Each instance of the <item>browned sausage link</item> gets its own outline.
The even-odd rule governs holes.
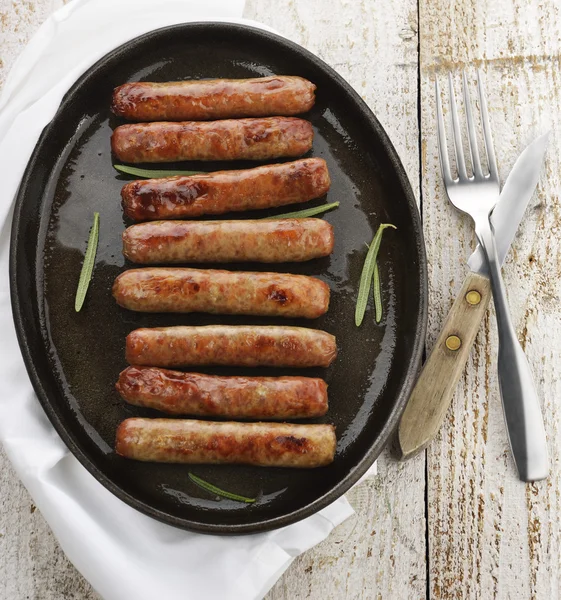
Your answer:
[[[260,466],[306,468],[325,466],[333,461],[336,447],[336,440],[333,425],[309,425],[274,423],[211,422],[195,420],[131,418],[122,422],[117,429],[116,442],[116,453],[122,456],[141,461],[191,464],[246,464]]]
[[[121,372],[116,388],[124,400],[132,405],[150,408],[174,415],[190,415],[228,418],[233,419],[297,419],[323,416],[328,410],[327,385],[322,379],[302,377],[262,377],[216,376],[194,373],[187,373],[152,367],[136,367],[130,366]]]
[[[208,326],[183,326],[156,328],[143,328],[132,331],[126,338],[126,361],[133,365],[169,367],[204,366],[233,366],[310,367],[318,366],[327,367],[337,357],[336,338],[327,332],[307,328],[280,326],[242,326],[210,325]]]
[[[312,148],[313,130],[309,121],[291,117],[262,118],[200,122],[191,121],[179,122],[159,122],[123,125],[114,130],[111,139],[112,150],[119,160],[130,163],[186,161],[190,160],[211,161],[234,160],[262,160],[279,157],[300,157]]]
[[[122,203],[125,214],[132,219],[137,221],[196,217],[208,214],[218,215],[232,211],[241,211],[270,208],[308,201],[326,194],[330,186],[330,180],[327,166],[324,160],[319,158],[309,158],[286,163],[261,166],[251,169],[213,172],[208,174],[133,181],[125,185],[121,190]]]
[[[294,76],[272,76],[264,78],[199,80],[160,83],[142,82],[127,83],[116,88],[113,93],[112,109],[115,114],[129,120],[140,121],[156,121],[207,120],[231,118],[281,115],[288,116],[305,112],[311,109],[315,101],[315,85],[306,79]]]
[[[155,264],[201,262],[260,262],[264,263],[301,262],[330,255],[333,249],[334,238],[332,225],[322,219],[304,219],[205,221],[164,221],[148,222],[131,226],[123,232],[123,253],[130,261],[141,264]]]
[[[329,305],[330,293],[328,285],[321,280],[308,276],[277,273],[253,272],[234,272],[218,270],[204,270],[181,268],[145,268],[125,271],[117,277],[113,286],[113,295],[120,306],[134,311],[145,312],[203,313],[316,318],[326,313]]]

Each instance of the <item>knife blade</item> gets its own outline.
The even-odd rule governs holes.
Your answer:
[[[468,260],[469,272],[440,332],[434,347],[423,367],[402,416],[398,430],[398,443],[403,459],[413,457],[425,448],[435,436],[440,428],[466,363],[472,346],[491,297],[486,261],[482,250],[478,245]],[[504,260],[538,182],[549,136],[549,132],[534,140],[520,155],[506,181],[491,219],[495,232],[497,248],[501,265]]]
[[[520,155],[506,181],[491,217],[491,222],[495,231],[495,239],[500,263],[503,263],[525,212],[528,203],[534,191],[540,176],[541,167],[548,143],[549,131],[532,142]],[[476,272],[484,276],[488,276],[487,265],[483,251],[479,243],[467,262],[471,271]]]

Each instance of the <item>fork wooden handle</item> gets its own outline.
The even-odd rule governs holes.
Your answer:
[[[410,458],[425,448],[435,436],[439,429],[450,404],[491,297],[490,283],[488,279],[471,271],[467,276],[442,328],[441,332],[431,353],[424,365],[401,419],[398,431],[398,439],[402,458]]]

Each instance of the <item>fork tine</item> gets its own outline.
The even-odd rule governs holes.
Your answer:
[[[451,118],[453,129],[453,139],[458,173],[460,180],[464,179],[468,179],[461,135],[458,114],[456,104],[452,78],[452,74],[449,72],[448,77],[450,102]]]
[[[479,69],[477,74],[478,82],[478,88],[481,111],[481,117],[483,129],[485,146],[491,179],[499,180],[497,165],[490,125],[485,90],[481,75],[481,71]]]
[[[477,141],[476,136],[476,129],[473,117],[467,77],[464,70],[463,77],[463,91],[466,116],[469,140],[469,145],[473,168],[475,178],[484,178],[481,166]]]
[[[441,95],[438,79],[436,77],[435,82],[436,105],[437,117],[437,123],[438,145],[441,170],[445,185],[450,185],[453,181],[451,173],[447,148],[447,144],[444,120],[442,112]]]

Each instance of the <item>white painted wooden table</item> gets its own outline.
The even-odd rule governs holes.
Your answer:
[[[457,0],[247,0],[245,16],[267,23],[325,60],[354,86],[381,120],[402,158],[422,210],[429,263],[430,295],[428,350],[464,278],[464,262],[474,245],[471,225],[447,204],[440,181],[434,127],[433,79],[451,70],[457,80],[463,68],[473,77],[475,65],[484,69],[500,170],[504,179],[524,145],[549,128],[553,130],[544,174],[504,269],[513,316],[540,388],[552,461],[551,479],[531,486],[518,482],[508,449],[495,374],[496,333],[493,317],[488,315],[441,433],[426,453],[407,463],[398,463],[386,452],[379,461],[379,474],[348,494],[356,512],[323,543],[296,561],[268,595],[268,600],[298,600],[463,598],[554,599],[561,597],[560,511],[561,507],[560,437],[561,369],[561,181],[561,6],[558,0]],[[0,453],[0,600],[91,600],[99,597],[67,560],[4,456]],[[0,0],[0,84],[24,44],[60,0]]]

